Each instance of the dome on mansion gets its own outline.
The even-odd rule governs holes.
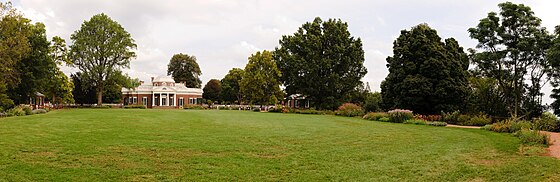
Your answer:
[[[155,83],[157,82],[166,83],[175,83],[174,79],[172,77],[166,76],[160,75],[162,76],[159,76],[153,79],[155,80],[151,81]]]
[[[139,86],[135,88],[122,88],[122,101],[124,105],[143,105],[149,108],[181,108],[188,104],[200,104],[199,99],[202,99],[203,90],[199,88],[187,88],[185,82],[176,83],[172,77],[166,76],[151,77],[152,84],[141,82]]]

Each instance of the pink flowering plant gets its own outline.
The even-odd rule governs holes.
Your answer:
[[[403,123],[404,121],[412,119],[413,117],[414,116],[412,111],[403,109],[393,109],[395,110],[388,111],[389,121],[392,122],[399,123]]]

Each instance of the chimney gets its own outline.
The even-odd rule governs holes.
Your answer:
[[[153,84],[154,77],[151,77],[151,81]]]

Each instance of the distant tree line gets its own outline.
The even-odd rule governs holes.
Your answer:
[[[402,30],[399,37],[393,42],[393,55],[386,58],[389,74],[381,84],[381,92],[372,93],[368,83],[361,82],[367,71],[363,64],[365,59],[361,39],[353,37],[348,30],[348,24],[338,19],[323,20],[318,17],[311,22],[304,23],[294,34],[281,36],[278,47],[272,51],[264,50],[252,54],[244,68],[232,68],[222,80],[212,79],[203,86],[204,98],[210,103],[266,105],[278,104],[288,96],[297,94],[305,97],[313,108],[332,110],[346,102],[356,103],[369,111],[379,111],[399,108],[412,110],[420,114],[434,114],[457,111],[472,114],[481,113],[498,117],[530,118],[538,116],[547,109],[553,109],[556,114],[560,113],[560,25],[552,33],[540,25],[541,21],[530,8],[524,5],[507,2],[499,4],[500,13],[491,12],[474,27],[467,30],[471,38],[478,41],[476,48],[466,50],[453,38],[442,39],[434,29],[425,24],[420,24],[408,30]],[[103,13],[93,16],[71,35],[71,45],[67,46],[65,40],[56,36],[50,40],[46,39],[45,26],[40,23],[31,24],[30,20],[24,17],[9,3],[0,3],[0,103],[0,111],[18,104],[24,104],[38,92],[44,93],[51,103],[78,103],[83,104],[121,102],[121,87],[132,88],[139,86],[139,81],[122,73],[122,68],[128,68],[135,55],[136,44],[131,35],[119,24]],[[173,56],[168,65],[167,74],[189,87],[201,88],[201,70],[194,56],[180,53]],[[542,88],[550,83],[554,88],[551,97],[556,100],[550,105],[543,104]],[[59,69],[62,64],[78,68],[79,72],[68,77]]]

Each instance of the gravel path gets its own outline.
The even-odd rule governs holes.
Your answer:
[[[550,144],[548,148],[548,155],[560,159],[560,133],[543,131],[543,133],[545,133],[549,135],[550,137]]]

